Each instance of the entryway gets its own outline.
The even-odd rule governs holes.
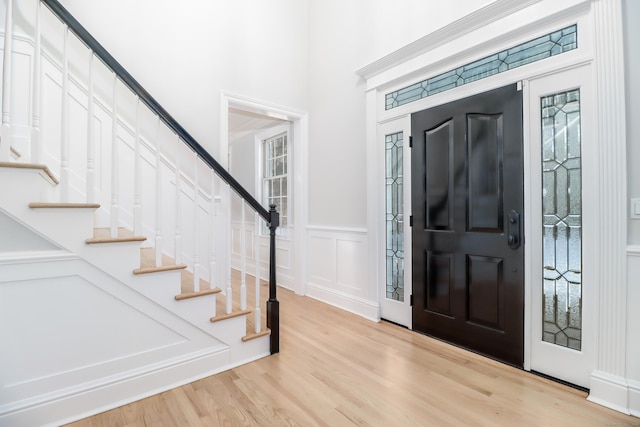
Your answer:
[[[429,304],[432,316],[453,322],[456,300],[461,297],[468,317],[472,318],[468,288],[476,269],[485,276],[509,273],[501,256],[464,252],[462,280],[456,254],[448,257],[447,236],[455,236],[456,208],[449,212],[435,212],[431,229],[422,224],[423,238],[446,246],[420,246],[421,254],[412,254],[409,216],[421,210],[426,218],[426,206],[412,206],[410,140],[413,114],[518,82],[522,89],[523,169],[524,195],[520,226],[524,257],[523,357],[518,365],[589,389],[589,400],[626,412],[637,408],[637,387],[633,386],[636,340],[628,325],[633,317],[629,308],[629,285],[626,258],[627,193],[624,82],[620,35],[620,2],[581,1],[572,5],[542,0],[517,12],[473,17],[468,24],[451,26],[427,36],[358,70],[366,82],[368,148],[369,210],[372,217],[368,227],[377,257],[371,257],[370,269],[377,269],[380,317],[416,329],[420,327],[409,302]],[[414,290],[412,260],[423,258],[423,288],[430,261],[441,272],[451,268],[449,282],[436,275],[435,298],[429,301],[426,287],[421,298]],[[475,312],[474,327],[491,329],[499,313]],[[432,166],[435,173],[446,167],[455,174],[455,164],[446,161]],[[436,139],[446,118],[420,130],[432,130]],[[462,205],[463,220],[470,220],[467,205]],[[433,202],[443,189],[435,188]],[[464,235],[472,224],[464,223]],[[510,241],[507,227],[503,237]],[[503,217],[512,211],[503,209]],[[453,292],[447,300],[444,292]]]

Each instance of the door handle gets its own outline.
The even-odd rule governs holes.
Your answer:
[[[520,215],[517,211],[513,210],[508,213],[508,244],[510,248],[515,250],[519,248],[521,244],[520,217]]]

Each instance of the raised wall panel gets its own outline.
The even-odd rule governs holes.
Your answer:
[[[449,120],[433,129],[425,131],[425,189],[426,193],[425,198],[426,204],[425,208],[426,228],[431,229],[447,230],[452,228],[453,204],[453,121]]]
[[[468,321],[495,329],[500,330],[504,330],[503,312],[504,298],[503,259],[495,258],[480,256],[467,256],[467,291]]]
[[[76,419],[81,413],[89,414],[165,390],[190,378],[198,378],[218,372],[230,364],[229,347],[203,330],[72,254],[62,251],[44,253],[35,258],[7,259],[0,263],[0,391],[0,425],[61,425],[63,419]]]
[[[352,229],[314,226],[308,227],[309,233],[308,244],[308,264],[306,278],[303,272],[302,278],[305,282],[307,296],[312,297],[373,320],[379,320],[379,305],[372,295],[367,285],[371,274],[367,269],[368,242],[366,231],[359,229]]]
[[[501,232],[503,228],[503,201],[502,193],[503,137],[502,114],[491,115],[475,114],[468,114],[467,119],[467,152],[468,174],[468,231],[490,231]]]

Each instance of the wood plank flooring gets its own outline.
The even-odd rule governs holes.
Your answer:
[[[640,419],[623,415],[587,401],[585,393],[463,350],[386,322],[375,323],[311,299],[279,289],[281,305],[281,353],[237,368],[71,424],[76,427],[97,426],[456,426],[640,426]]]

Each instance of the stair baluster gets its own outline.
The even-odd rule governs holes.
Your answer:
[[[88,114],[87,121],[87,167],[86,190],[86,199],[87,203],[96,203],[95,181],[96,183],[95,170],[95,114],[94,71],[94,61],[95,57],[92,51],[90,51],[89,69],[88,98],[88,105],[87,110]]]
[[[117,113],[118,109],[117,100],[117,87],[118,81],[117,74],[113,73],[113,80],[112,116],[111,145],[111,204],[110,227],[110,234],[112,238],[116,238],[118,234],[119,218],[119,170],[119,157],[117,130]]]
[[[42,53],[41,42],[41,4],[37,1],[34,36],[33,71],[32,105],[31,142],[31,163],[38,164],[42,163],[41,156],[40,125],[41,103],[41,57]]]
[[[69,202],[70,177],[69,164],[70,143],[69,134],[69,46],[69,29],[65,24],[64,28],[62,86],[61,103],[61,136],[60,145],[61,149],[60,158],[60,201],[64,203]]]
[[[133,222],[133,227],[134,235],[140,235],[144,234],[142,228],[142,185],[141,138],[140,124],[141,120],[140,115],[141,103],[139,97],[136,97],[135,131],[134,160],[134,199]]]
[[[226,267],[225,265],[226,283],[225,299],[226,305],[226,314],[232,314],[232,306],[233,296],[231,278],[231,255],[233,252],[233,242],[232,232],[227,233],[228,237],[228,253]],[[227,200],[228,200],[227,207],[227,224],[231,225],[231,208],[232,204],[231,199],[233,196],[230,186],[226,186],[227,191],[226,194],[228,195]]]
[[[255,239],[254,243],[255,249],[254,248],[255,260],[255,303],[254,320],[255,332],[256,334],[260,333],[261,329],[261,320],[260,297],[260,216],[255,212],[255,231],[254,235]]]
[[[179,152],[176,156],[175,165],[175,198],[174,202],[175,208],[175,227],[174,231],[175,235],[175,252],[174,256],[176,264],[182,263],[182,236],[181,225],[182,221],[181,216],[182,212],[181,201],[181,183],[182,179],[181,168],[180,155]],[[181,143],[179,136],[177,138],[177,144]]]
[[[200,242],[198,213],[199,207],[199,196],[198,173],[199,158],[196,152],[193,153],[194,163],[194,176],[193,180],[194,186],[194,193],[193,234],[193,292],[200,292],[200,280],[199,249]]]
[[[163,209],[162,202],[163,198],[162,183],[162,175],[161,144],[160,135],[161,121],[159,116],[157,116],[155,139],[156,148],[155,153],[155,189],[156,193],[155,220],[155,240],[154,244],[155,248],[155,267],[159,267],[162,266],[162,256],[163,250],[162,229],[163,231],[162,223],[163,217],[162,213]]]
[[[217,272],[216,267],[216,230],[218,207],[221,198],[215,195],[216,184],[215,173],[212,169],[210,172],[210,190],[211,196],[209,217],[210,221],[210,244],[209,248],[210,254],[210,288],[213,289],[217,286],[218,281],[216,276]],[[213,299],[213,317],[217,316],[217,294],[214,294]]]
[[[241,309],[242,311],[246,310],[247,303],[246,298],[247,291],[246,288],[246,229],[245,204],[245,200],[241,198],[241,230],[240,234],[241,242],[241,278],[240,299]]]
[[[11,137],[11,93],[12,71],[13,41],[13,0],[8,0],[7,4],[6,13],[4,41],[3,64],[3,72],[2,91],[3,95],[2,102],[2,124],[0,128],[0,162],[8,162],[10,159],[12,138]]]

